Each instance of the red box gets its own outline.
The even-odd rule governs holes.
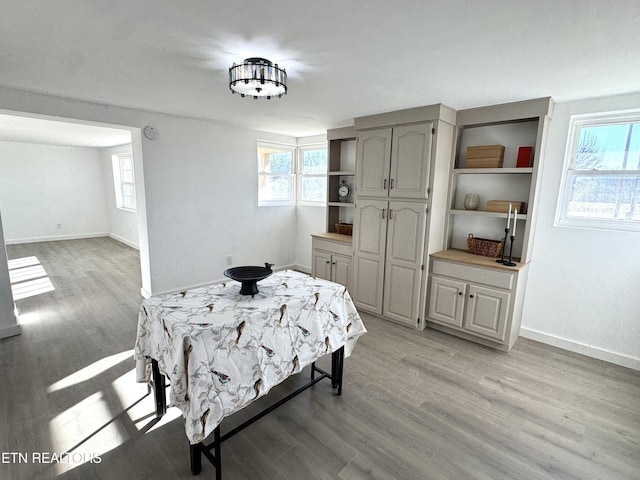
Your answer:
[[[521,168],[528,168],[533,166],[533,147],[523,146],[525,147],[519,147],[516,167]]]

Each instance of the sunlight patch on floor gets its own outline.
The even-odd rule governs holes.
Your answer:
[[[14,300],[19,300],[38,295],[55,290],[55,289],[46,271],[35,256],[8,260],[10,278]]]
[[[50,422],[50,433],[52,445],[55,452],[67,453],[70,459],[68,463],[56,463],[56,471],[58,475],[90,461],[90,460],[120,446],[128,439],[128,435],[116,420],[102,392],[96,392],[53,418]]]
[[[120,363],[128,359],[133,363],[133,350],[129,350],[105,357],[71,374],[47,387],[47,393],[49,394],[86,381],[102,373]]]

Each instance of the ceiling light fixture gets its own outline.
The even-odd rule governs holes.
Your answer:
[[[287,94],[287,75],[285,69],[279,67],[267,59],[256,57],[246,59],[240,64],[233,63],[229,70],[229,87],[232,93],[239,93],[242,97],[249,96],[255,99],[262,98],[270,99],[275,96],[280,97]]]

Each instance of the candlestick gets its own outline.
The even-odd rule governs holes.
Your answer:
[[[507,223],[505,228],[508,230],[510,226],[510,220],[512,209],[512,205],[513,204],[509,203],[509,209],[507,217]]]
[[[496,263],[501,263],[505,264],[507,262],[505,259],[505,255],[507,243],[508,234],[510,230],[508,227],[504,229],[505,233],[504,239],[503,241],[503,245],[501,258],[496,260]]]
[[[516,263],[512,261],[512,256],[513,244],[515,239],[515,235],[511,235],[510,238],[510,248],[509,257],[508,261],[503,262],[505,266],[514,266],[518,265]],[[514,227],[515,225],[515,220],[514,222]],[[506,244],[505,247],[503,248],[506,248]]]
[[[513,229],[512,236],[516,237],[515,236],[516,232],[517,214],[518,213],[517,209],[514,209],[514,214]]]

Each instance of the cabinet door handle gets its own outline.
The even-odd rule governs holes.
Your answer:
[[[469,294],[469,298],[474,298],[474,296],[472,293],[470,296]]]
[[[462,292],[458,292],[458,295],[461,296],[464,294]]]
[[[332,262],[332,265],[336,265],[336,262]]]
[[[383,189],[386,190],[387,188],[387,179],[384,179]]]
[[[385,219],[385,210],[387,210],[383,208],[382,211],[382,219]]]
[[[330,261],[326,261],[326,264],[330,264],[331,262]]]
[[[393,219],[393,210],[391,209],[389,209],[389,219]]]
[[[392,177],[390,180],[390,189],[393,189],[394,187],[394,180]]]

